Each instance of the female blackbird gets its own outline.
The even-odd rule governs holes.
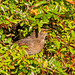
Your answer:
[[[36,38],[36,32],[34,31],[33,31],[32,35],[29,36],[23,39],[19,40],[14,43],[16,43],[20,46],[24,45],[28,46],[28,50],[27,48],[26,50],[29,55],[33,55],[40,52],[44,46],[45,42],[45,38],[47,34],[46,32],[43,32],[47,30],[42,28],[41,31],[42,32],[37,32],[38,35]]]

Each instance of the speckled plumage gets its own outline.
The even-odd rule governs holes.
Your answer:
[[[45,29],[41,29],[41,31],[42,32],[38,33],[38,37],[35,36],[35,31],[33,31],[32,35],[31,35],[26,38],[16,41],[15,44],[16,42],[19,46],[26,45],[28,46],[28,49],[25,50],[27,51],[29,55],[33,55],[40,52],[44,46],[45,42],[45,38],[47,34],[48,33],[44,33]]]

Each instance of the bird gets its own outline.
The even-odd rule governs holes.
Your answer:
[[[34,30],[32,34],[29,36],[25,38],[19,40],[14,43],[19,44],[17,45],[21,46],[25,45],[29,47],[26,49],[25,50],[27,51],[28,55],[34,55],[38,53],[43,49],[45,42],[45,38],[47,34],[46,29],[43,28],[42,27],[41,32],[37,32]],[[36,36],[37,33],[37,38]]]

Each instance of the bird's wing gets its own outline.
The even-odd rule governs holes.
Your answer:
[[[26,39],[22,39],[15,42],[17,44],[20,46],[25,45],[30,46],[28,45],[32,45],[32,39],[24,38]]]

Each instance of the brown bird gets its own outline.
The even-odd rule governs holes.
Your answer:
[[[36,38],[36,33],[37,32],[33,31],[32,35],[29,36],[23,39],[19,40],[14,43],[16,43],[20,46],[24,45],[28,46],[28,50],[27,48],[26,50],[29,55],[33,55],[40,52],[44,46],[45,42],[45,38],[47,34],[47,33],[43,31],[45,31],[47,30],[42,28],[41,31],[42,32],[38,32],[38,36]]]

